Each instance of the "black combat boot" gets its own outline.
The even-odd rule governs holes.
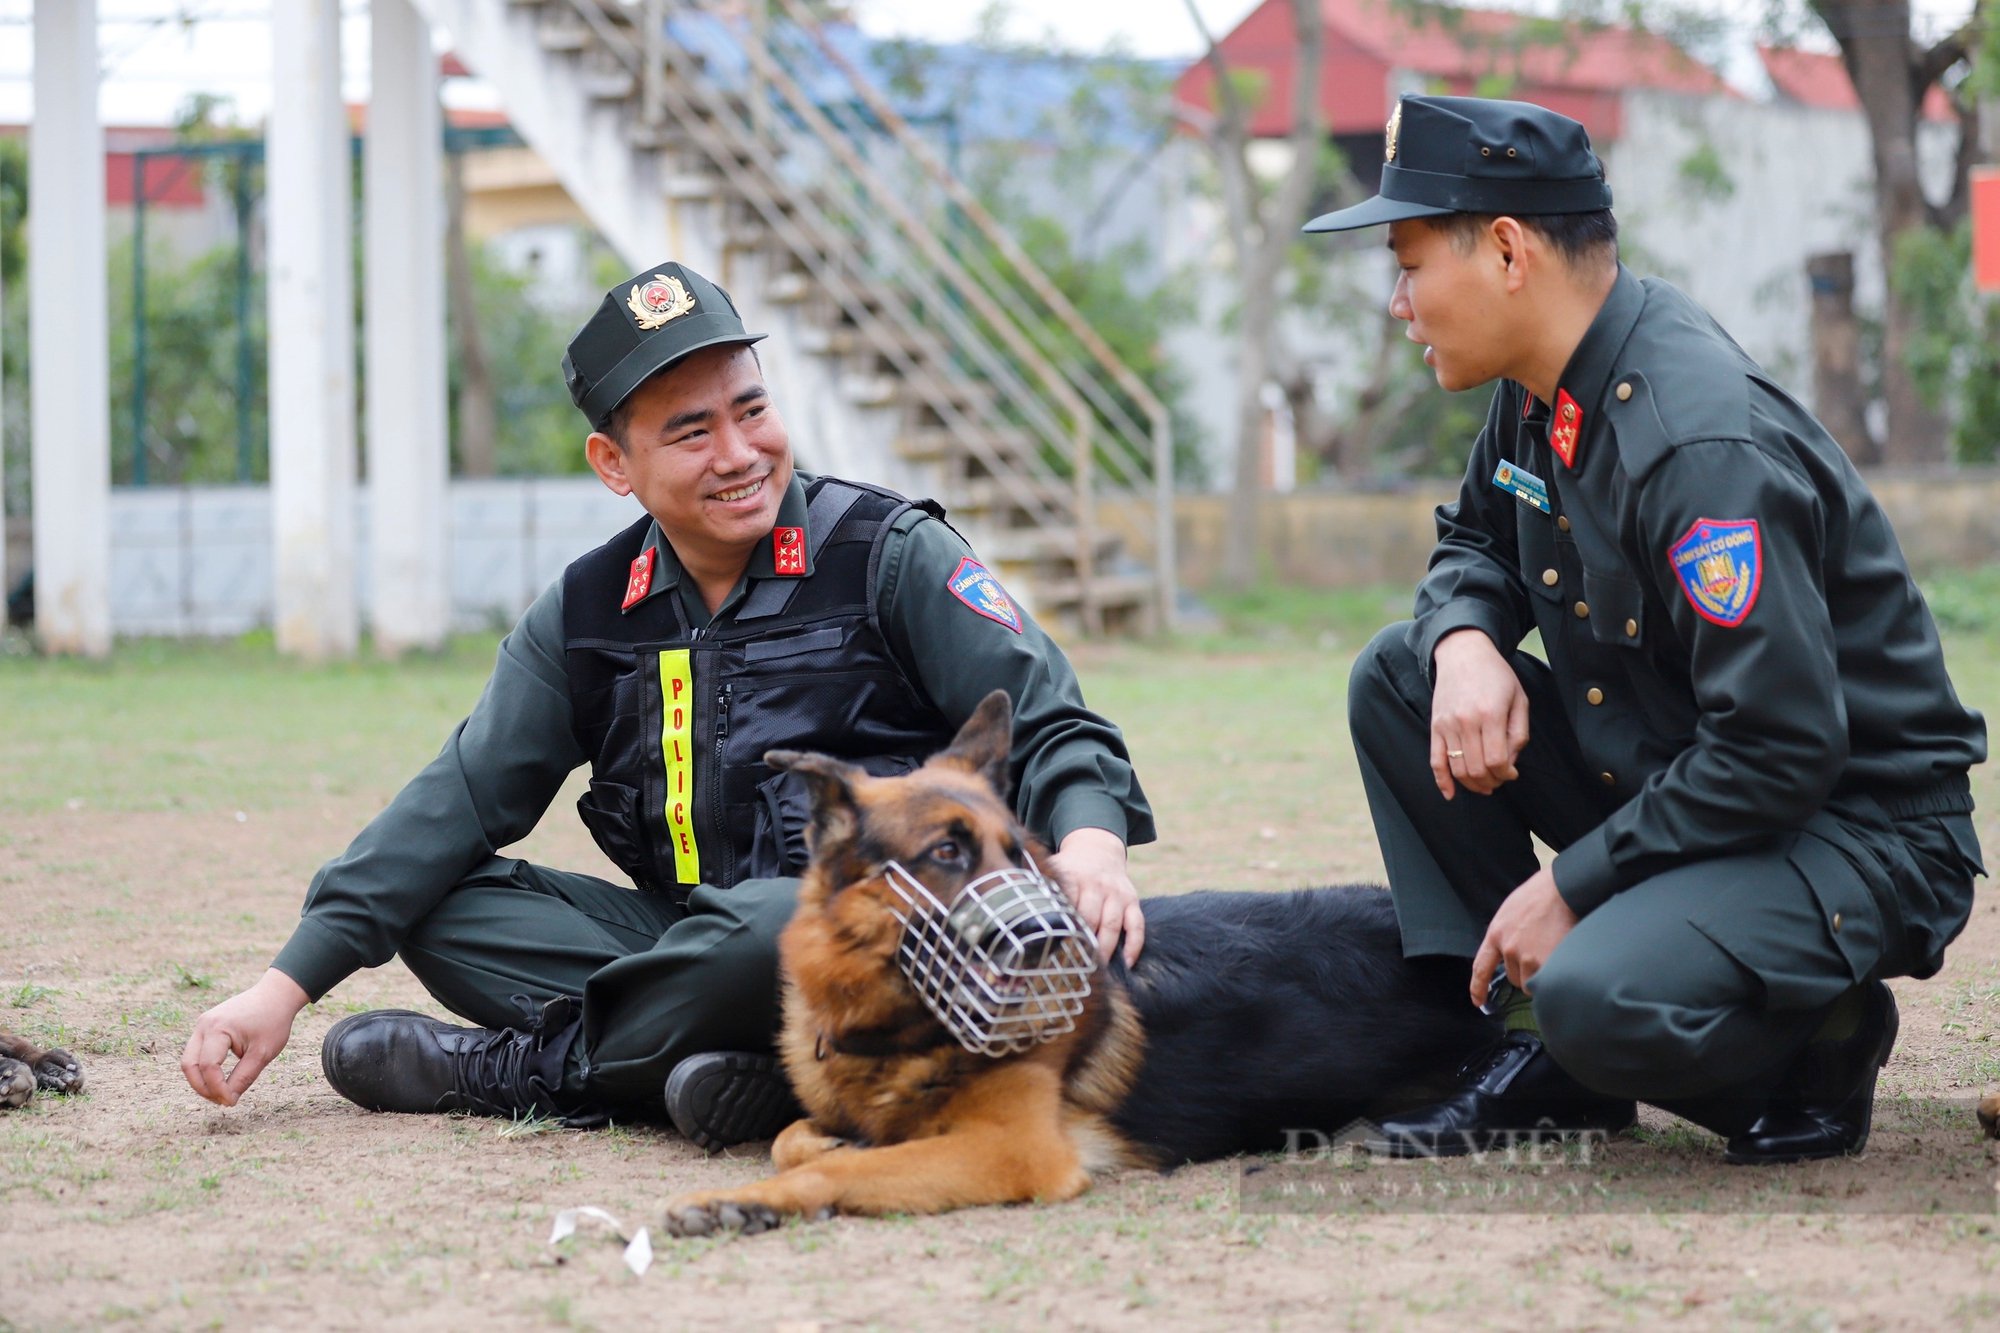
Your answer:
[[[672,1122],[686,1138],[705,1150],[713,1151],[745,1142],[769,1139],[803,1114],[777,1057],[740,1052],[710,1052],[687,1057],[674,1066],[665,1084],[665,1105]]]
[[[603,1123],[607,1115],[561,1089],[564,1063],[581,1027],[579,1000],[562,996],[537,1010],[524,996],[516,997],[527,1019],[523,1028],[491,1029],[457,1026],[408,1010],[373,1011],[344,1018],[329,1030],[322,1047],[322,1067],[329,1083],[345,1098],[369,1110],[411,1113],[465,1112],[510,1118],[543,1116],[577,1127]]]
[[[1845,1037],[1810,1041],[1785,1074],[1762,1117],[1726,1143],[1725,1160],[1734,1164],[1783,1164],[1861,1153],[1869,1136],[1878,1070],[1887,1063],[1899,1030],[1899,1013],[1889,987],[1877,980],[1862,990],[1862,1012],[1854,1032]]]
[[[1558,1067],[1536,1033],[1515,1030],[1459,1070],[1460,1091],[1445,1101],[1384,1119],[1378,1127],[1382,1135],[1369,1143],[1373,1150],[1397,1157],[1455,1156],[1494,1150],[1586,1132],[1618,1133],[1634,1124],[1637,1109],[1634,1101],[1606,1097],[1585,1088]]]

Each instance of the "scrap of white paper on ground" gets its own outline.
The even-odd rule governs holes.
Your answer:
[[[580,1219],[601,1223],[621,1240],[628,1240],[622,1260],[636,1276],[643,1276],[653,1261],[653,1252],[647,1228],[641,1228],[628,1238],[622,1226],[615,1217],[606,1210],[595,1206],[584,1206],[560,1210],[555,1216],[548,1243],[554,1245],[576,1234]]]

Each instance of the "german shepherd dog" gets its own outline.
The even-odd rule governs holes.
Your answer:
[[[42,1050],[25,1039],[0,1031],[0,1109],[12,1109],[28,1103],[37,1088],[60,1093],[81,1092],[85,1081],[82,1067],[75,1057],[60,1049]]]
[[[1147,942],[1136,966],[1099,966],[1075,1016],[1000,1056],[966,1049],[924,1001],[897,959],[905,944],[907,899],[894,882],[904,873],[946,905],[969,883],[1044,856],[1004,800],[1011,730],[1010,700],[998,691],[985,699],[948,748],[910,774],[883,778],[822,755],[773,750],[766,762],[803,776],[811,793],[810,857],[795,915],[780,939],[784,1017],[779,1053],[807,1116],[782,1131],[770,1149],[778,1174],[747,1186],[682,1194],[667,1203],[666,1228],[675,1235],[764,1230],[789,1215],[932,1213],[972,1205],[1072,1199],[1109,1167],[1154,1167],[1285,1147],[1288,1130],[1335,1134],[1354,1120],[1432,1097],[1461,1062],[1498,1038],[1496,1026],[1466,1002],[1464,969],[1406,963],[1388,893],[1376,887],[1323,888],[1286,893],[1210,892],[1146,899]]]

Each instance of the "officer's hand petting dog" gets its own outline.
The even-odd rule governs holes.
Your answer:
[[[1435,681],[1430,732],[1431,768],[1443,798],[1453,800],[1457,784],[1481,795],[1490,795],[1503,784],[1518,777],[1515,761],[1529,740],[1528,699],[1518,677],[1484,632],[1467,628],[1441,638],[1433,656]]]
[[[1137,961],[1144,942],[1144,921],[1138,894],[1128,874],[1125,843],[1114,834],[1104,829],[1082,827],[1064,836],[1060,849],[1043,868],[1054,879],[1096,937],[1099,962],[1107,964],[1118,947],[1121,932],[1124,938],[1123,956],[1128,967]]]

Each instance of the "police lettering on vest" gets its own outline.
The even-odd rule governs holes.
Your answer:
[[[623,608],[632,570],[655,525],[646,517],[567,569],[564,587],[565,640],[574,732],[593,769],[589,791],[578,800],[579,813],[606,855],[646,891],[683,893],[699,883],[728,888],[744,879],[801,873],[808,806],[802,781],[764,765],[763,754],[774,747],[816,751],[847,760],[878,774],[906,771],[949,743],[954,730],[898,665],[881,628],[872,585],[881,542],[913,504],[886,490],[819,477],[806,483],[808,573],[760,580],[734,609],[698,631],[687,623],[677,596],[653,595]]]

